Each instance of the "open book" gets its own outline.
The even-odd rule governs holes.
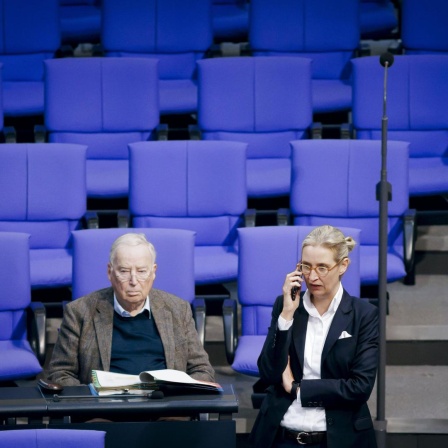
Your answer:
[[[142,372],[138,375],[132,375],[109,372],[98,370],[92,370],[92,382],[90,386],[92,392],[99,395],[128,394],[148,395],[154,390],[176,390],[180,393],[191,392],[189,393],[210,392],[223,392],[222,387],[217,383],[196,380],[185,372],[172,369],[161,369],[163,370],[147,371]]]

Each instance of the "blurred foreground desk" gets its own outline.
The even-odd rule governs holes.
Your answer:
[[[167,395],[160,399],[141,397],[100,398],[91,396],[88,386],[67,387],[57,397],[50,394],[42,394],[38,387],[30,387],[0,388],[0,430],[10,429],[43,428],[97,429],[106,431],[106,448],[126,448],[183,446],[181,448],[205,448],[209,447],[220,448],[236,448],[236,429],[232,414],[238,412],[238,401],[231,385],[223,385],[224,390],[223,394]],[[190,421],[162,421],[158,419],[168,417],[191,417]],[[85,422],[92,419],[107,419],[113,422]]]

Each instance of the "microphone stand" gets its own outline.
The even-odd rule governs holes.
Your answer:
[[[380,64],[385,67],[384,74],[384,85],[383,108],[381,144],[381,170],[380,181],[376,187],[376,198],[379,202],[379,258],[378,262],[379,282],[379,357],[377,379],[377,410],[376,425],[375,429],[378,446],[380,448],[386,448],[387,444],[387,422],[385,418],[385,395],[386,345],[386,325],[387,303],[387,252],[388,246],[387,242],[388,238],[388,202],[392,197],[392,189],[391,185],[387,180],[387,134],[388,118],[386,113],[387,93],[387,73],[388,69],[393,63],[393,55],[389,53],[385,53],[380,58]]]

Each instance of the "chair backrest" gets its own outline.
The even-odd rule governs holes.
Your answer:
[[[95,58],[68,58],[46,61],[45,96],[45,125],[49,132],[49,139],[53,142],[64,142],[88,144],[87,159],[128,159],[127,143],[134,141],[146,140],[159,123],[157,65],[157,61],[134,58]]]
[[[444,161],[448,156],[448,111],[446,107],[448,100],[448,86],[445,79],[445,74],[448,70],[448,55],[404,55],[395,57],[393,65],[388,72],[387,101],[388,131],[388,140],[410,141],[409,151],[411,167],[418,170],[420,166],[430,169],[428,172],[434,179],[427,179],[423,190],[430,192],[435,191],[431,185],[437,175],[431,170],[438,165],[447,167]],[[381,139],[381,130],[383,101],[384,69],[380,64],[377,57],[367,57],[354,60],[353,81],[353,122],[358,139]],[[421,194],[421,179],[410,174],[410,195]]]
[[[26,309],[31,302],[29,244],[29,234],[12,232],[0,232],[0,253],[2,254],[0,258],[0,341],[11,340],[26,340],[27,334]]]
[[[350,72],[350,59],[354,56],[354,52],[360,45],[360,35],[359,0],[341,0],[337,2],[330,0],[281,0],[274,3],[269,0],[252,0],[251,5],[249,33],[249,41],[252,51],[257,55],[300,55],[313,59],[312,70],[313,79],[348,79]]]
[[[47,61],[45,84],[46,91],[45,120],[49,141],[63,143],[79,143],[87,145],[87,193],[89,197],[100,198],[126,197],[128,193],[128,142],[144,141],[155,137],[155,131],[159,121],[157,61],[138,58],[91,58],[69,58]]]
[[[242,57],[236,58],[229,57],[204,60],[198,63],[199,73],[198,123],[204,139],[211,140],[232,140],[248,142],[247,159],[264,158],[290,158],[289,140],[304,138],[312,123],[311,86],[311,60],[302,58],[262,57]]]
[[[72,298],[76,299],[87,294],[110,285],[107,275],[107,267],[110,249],[115,239],[126,233],[144,233],[149,241],[154,245],[157,254],[156,261],[157,265],[156,278],[153,287],[173,294],[191,303],[193,302],[195,295],[194,266],[194,249],[195,235],[193,231],[179,230],[137,228],[133,229],[112,228],[108,229],[82,230],[73,232],[73,277]]]
[[[281,295],[282,287],[286,274],[293,271],[297,263],[301,258],[301,247],[303,239],[313,230],[315,226],[259,226],[261,227],[239,229],[239,264],[238,287],[238,299],[242,309],[242,335],[266,335],[270,324],[272,307],[277,296]],[[360,291],[360,272],[359,268],[360,258],[358,244],[350,254],[351,263],[342,280],[343,287],[352,295],[359,297]],[[339,227],[344,234],[353,237],[359,244],[360,238],[360,229]]]
[[[75,47],[80,44],[85,43],[95,44],[99,42],[101,30],[101,4],[102,0],[59,0],[60,8],[60,19],[62,40],[63,44],[69,44]]]
[[[0,431],[0,446],[20,448],[52,448],[62,446],[66,448],[104,448],[106,432],[104,431],[75,429],[77,430],[65,429],[23,429],[19,430],[10,430]]]
[[[443,0],[430,0],[426,2],[422,2],[418,0],[405,0],[401,6],[401,34],[402,44],[406,54],[431,53],[438,54],[436,53],[448,54],[448,34],[446,30],[446,18],[448,15],[448,3]]]
[[[161,79],[190,79],[194,76],[196,61],[202,58],[213,41],[211,13],[211,0],[205,0],[145,0],[127,0],[125,8],[122,3],[114,0],[102,0],[102,34],[101,39],[102,45],[107,55],[120,56],[144,55],[159,59],[159,74]]]
[[[398,15],[395,9],[394,3],[390,0],[360,0],[361,39],[386,39],[391,37],[391,35],[395,30],[399,24],[398,21]]]
[[[28,81],[43,80],[44,74],[43,60],[53,57],[60,44],[59,9],[58,0],[42,0],[38,2],[31,0],[0,0],[0,7],[0,63],[4,65],[3,74],[3,80]]]
[[[246,144],[237,142],[201,141],[168,141],[166,142],[142,142],[130,144],[130,184],[129,209],[132,216],[133,227],[153,227],[178,228],[196,231],[196,246],[217,246],[232,247],[236,245],[237,237],[236,229],[241,225],[244,212],[247,206],[246,179]]]
[[[295,224],[316,226],[326,224],[358,228],[362,229],[362,246],[375,246],[379,245],[379,203],[376,198],[376,186],[380,180],[381,170],[381,142],[364,140],[316,140],[307,142],[292,142],[293,154],[292,180],[290,204]],[[396,248],[397,253],[403,254],[403,216],[408,208],[408,142],[390,141],[388,145],[387,162],[388,179],[392,186],[392,199],[388,204],[388,246]]]
[[[86,147],[82,145],[40,143],[22,144],[0,144],[0,231],[24,232],[31,234],[30,249],[68,249],[71,245],[71,231],[80,227],[80,221],[86,211]]]

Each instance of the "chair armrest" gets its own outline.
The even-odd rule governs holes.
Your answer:
[[[98,229],[99,227],[99,219],[98,214],[94,211],[88,211],[84,214],[83,219],[85,227],[85,228],[90,229]]]
[[[35,143],[45,143],[46,141],[46,135],[47,133],[46,129],[44,125],[35,125],[34,128],[34,139]]]
[[[196,125],[188,125],[188,129],[189,137],[190,140],[201,140],[202,136],[201,137],[201,132],[198,126]]]
[[[74,57],[75,55],[73,46],[68,44],[63,44],[65,45],[61,45],[57,50],[55,54],[56,58],[61,58]]]
[[[33,350],[41,366],[45,363],[46,351],[46,311],[44,305],[40,302],[31,302],[29,306],[27,315],[28,325],[28,339]]]
[[[244,213],[244,226],[247,227],[255,227],[256,223],[256,210],[254,209],[246,209]]]
[[[118,228],[129,228],[130,226],[130,215],[128,210],[126,209],[119,209],[117,213],[117,222]]]
[[[4,136],[5,143],[15,143],[17,142],[17,138],[16,129],[12,126],[4,126],[2,131]]]
[[[352,137],[352,125],[349,123],[342,123],[340,127],[340,139],[351,139]]]
[[[205,300],[202,298],[195,298],[191,304],[197,332],[198,332],[199,338],[203,346],[205,342],[206,310]]]
[[[404,260],[406,275],[404,282],[407,285],[415,285],[415,248],[416,234],[417,228],[416,223],[417,213],[415,209],[409,209],[404,216],[403,244],[404,248]]]
[[[318,122],[313,122],[311,128],[311,138],[314,139],[322,139],[323,137],[323,128],[322,123]]]
[[[167,124],[164,124],[162,123],[158,125],[155,130],[155,134],[156,140],[160,141],[164,141],[168,140],[168,135],[169,129]]]
[[[403,44],[401,41],[395,40],[393,41],[392,41],[388,47],[388,52],[389,52],[395,55],[399,55],[404,53],[404,49]]]
[[[237,344],[238,336],[237,334],[238,330],[237,302],[232,299],[225,299],[222,306],[223,323],[224,335],[225,349],[227,361],[230,365],[233,363]]]
[[[291,217],[291,214],[290,209],[286,208],[279,208],[277,211],[277,225],[280,226],[285,226],[289,225]]]

